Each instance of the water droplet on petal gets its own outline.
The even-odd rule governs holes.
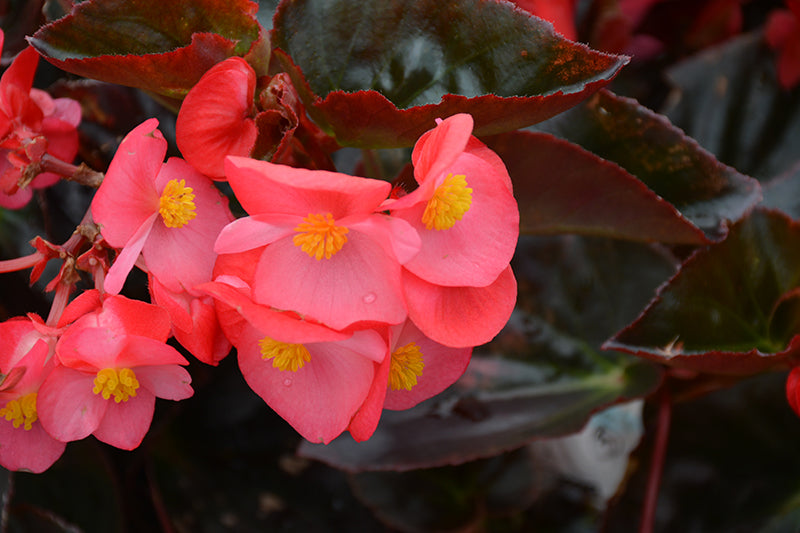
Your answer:
[[[373,303],[376,299],[376,295],[373,293],[367,293],[363,298],[364,303],[369,304]]]
[[[292,385],[292,380],[288,378],[285,378],[283,382],[284,386],[288,387]]]

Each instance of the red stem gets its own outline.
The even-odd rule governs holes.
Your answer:
[[[661,388],[659,399],[659,405],[655,441],[650,466],[643,510],[640,524],[639,533],[652,533],[654,524],[658,497],[665,459],[668,441],[671,420],[672,408],[671,396],[667,385],[665,383]]]

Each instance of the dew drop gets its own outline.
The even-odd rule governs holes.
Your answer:
[[[373,293],[367,293],[363,298],[364,303],[369,304],[373,303],[376,299],[376,295]]]
[[[284,386],[289,387],[292,385],[292,380],[288,378],[285,378],[283,382]]]

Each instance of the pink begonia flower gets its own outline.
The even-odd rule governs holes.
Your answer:
[[[258,133],[255,121],[255,94],[256,76],[252,67],[241,57],[232,57],[215,65],[205,73],[195,86],[191,89],[182,103],[176,123],[176,141],[183,157],[199,171],[215,179],[224,179],[224,157],[228,155],[249,156],[255,146]]]
[[[248,281],[254,269],[248,267],[259,254],[251,252],[239,254],[223,255],[218,262],[228,263],[216,272],[232,272],[217,277],[215,282],[204,284],[202,288],[217,299],[221,325],[237,349],[240,369],[249,386],[274,410],[305,438],[312,442],[328,443],[345,430],[366,397],[374,378],[375,363],[380,363],[387,355],[387,344],[381,335],[371,329],[345,333],[336,331],[318,323],[302,319],[295,313],[279,311],[253,301]]]
[[[46,92],[32,88],[35,71],[38,65],[39,55],[33,48],[27,47],[15,59],[0,79],[0,207],[18,209],[26,205],[32,196],[32,190],[51,186],[59,180],[59,176],[50,172],[41,173],[28,184],[20,188],[19,182],[22,177],[22,170],[31,162],[26,144],[36,141],[38,145],[34,151],[40,155],[44,153],[70,163],[76,156],[78,149],[77,127],[81,118],[80,103],[68,98],[52,99]],[[4,34],[0,30],[0,51],[2,48]]]
[[[140,444],[152,421],[156,397],[174,400],[186,399],[193,394],[190,375],[181,365],[189,364],[174,348],[166,344],[171,327],[168,312],[158,306],[116,295],[99,296],[96,291],[88,291],[88,295],[79,303],[82,316],[66,327],[56,346],[56,355],[60,364],[54,368],[41,386],[38,397],[38,412],[41,423],[48,433],[59,440],[67,442],[84,438],[90,434],[109,445],[128,450],[134,449]],[[87,303],[97,302],[100,306],[89,312]]]
[[[38,394],[40,386],[55,366],[54,349],[56,341],[55,334],[49,335],[44,331],[46,327],[41,322],[35,323],[29,318],[18,317],[0,324],[0,465],[10,470],[21,470],[39,473],[49,468],[61,455],[66,444],[55,439],[44,430],[38,419]]]
[[[771,12],[767,21],[765,33],[767,42],[777,55],[777,74],[780,85],[786,90],[790,90],[800,83],[800,0],[784,0],[789,9],[781,9]]]
[[[214,302],[211,297],[192,292],[184,291],[178,293],[171,291],[159,282],[158,278],[150,275],[148,287],[153,303],[167,310],[171,318],[173,335],[180,344],[199,360],[207,364],[216,365],[227,356],[231,349],[231,344],[220,328],[217,318]]]
[[[415,178],[419,185],[417,189],[398,199],[390,199],[385,204],[393,216],[407,221],[420,234],[421,251],[403,266],[415,275],[435,285],[457,287],[484,287],[492,284],[508,265],[514,253],[519,233],[519,214],[509,175],[501,159],[472,135],[473,120],[469,114],[458,114],[445,119],[418,140],[412,154]]]
[[[375,378],[369,393],[359,410],[351,421],[348,430],[356,441],[360,442],[369,439],[376,429],[383,409],[402,410],[410,408],[425,400],[438,394],[454,383],[465,371],[471,358],[472,348],[452,348],[435,342],[428,338],[409,320],[402,324],[388,327],[390,338],[390,356],[380,363],[376,363]]]
[[[406,312],[400,281],[400,265],[409,261],[419,250],[419,236],[406,221],[376,212],[392,187],[386,182],[331,172],[300,169],[240,157],[227,157],[226,174],[234,193],[250,216],[238,219],[223,229],[215,245],[215,251],[221,254],[236,253],[267,245],[260,256],[252,285],[254,300],[260,304],[309,316],[335,329],[342,329],[360,323],[396,324],[405,320]]]
[[[217,190],[212,181],[179,158],[171,158],[163,164],[168,144],[158,129],[157,119],[149,119],[130,132],[121,143],[93,200],[91,208],[94,221],[100,225],[102,234],[108,244],[122,250],[110,268],[104,284],[105,291],[114,295],[120,291],[128,274],[141,254],[146,268],[163,286],[176,293],[190,290],[196,285],[210,280],[214,262],[213,244],[222,228],[233,219],[224,196]]]

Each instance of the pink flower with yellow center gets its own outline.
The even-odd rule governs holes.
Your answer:
[[[174,400],[186,399],[193,394],[190,375],[182,366],[189,363],[173,348],[165,343],[171,331],[169,313],[157,306],[115,295],[100,297],[97,291],[86,291],[64,311],[67,316],[77,314],[82,315],[66,328],[55,349],[60,365],[56,366],[41,386],[38,396],[38,415],[42,425],[50,435],[65,442],[81,439],[91,434],[110,445],[129,450],[138,446],[149,428],[153,416],[156,397]]]
[[[227,157],[226,174],[236,196],[250,216],[238,219],[224,228],[214,248],[220,254],[235,253],[262,247],[252,284],[252,300],[262,305],[296,312],[319,321],[335,329],[343,329],[358,323],[400,323],[406,318],[406,310],[400,280],[400,265],[409,261],[419,250],[419,239],[415,230],[405,221],[376,212],[391,190],[390,183],[331,172],[301,169],[238,157]]]
[[[53,355],[56,338],[55,334],[49,335],[44,332],[45,326],[30,319],[20,317],[0,323],[0,465],[9,470],[21,470],[39,473],[49,468],[63,453],[66,444],[55,439],[45,431],[39,421],[38,402],[38,393],[42,383],[56,365]]]
[[[128,274],[141,255],[143,265],[163,286],[176,293],[191,291],[195,285],[209,281],[216,257],[212,249],[220,230],[233,219],[227,206],[227,201],[217,190],[212,181],[179,158],[172,158],[163,163],[168,144],[157,127],[157,119],[149,119],[130,132],[121,143],[92,202],[93,220],[100,225],[103,237],[111,246],[122,249],[109,271],[104,284],[105,291],[114,295],[120,291]]]
[[[305,319],[292,312],[280,311],[253,301],[250,284],[260,250],[253,250],[239,254],[221,255],[218,264],[216,281],[202,286],[203,290],[215,298],[222,327],[236,348],[240,368],[249,386],[273,409],[309,441],[327,443],[343,432],[365,400],[374,380],[375,370],[387,355],[387,345],[383,336],[372,330],[349,332],[336,331],[310,319]]]

